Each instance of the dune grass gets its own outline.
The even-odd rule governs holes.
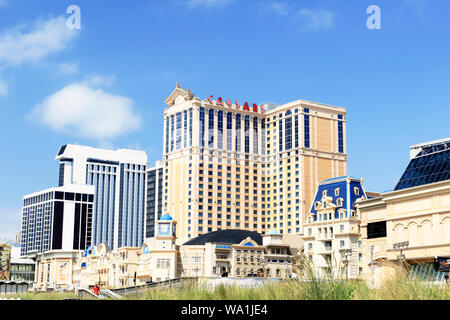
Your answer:
[[[256,287],[244,287],[236,285],[221,285],[211,288],[205,282],[185,279],[179,286],[149,289],[139,294],[124,295],[123,300],[450,300],[450,285],[443,284],[441,285],[431,284],[422,280],[411,279],[405,270],[394,265],[390,264],[391,274],[375,287],[368,285],[365,281],[357,280],[346,281],[339,272],[331,272],[326,275],[318,276],[317,271],[304,256],[298,256],[294,265],[294,271],[300,278],[273,282],[268,281]],[[50,292],[46,293],[26,293],[5,297],[25,300],[48,300],[77,299],[77,293],[69,293]]]
[[[125,295],[123,300],[450,300],[450,285],[446,286],[431,285],[419,280],[412,280],[400,274],[385,281],[377,288],[371,288],[363,281],[324,280],[318,279],[306,281],[288,280],[265,284],[258,287],[240,287],[236,285],[219,285],[213,289],[192,280],[186,280],[178,287],[149,289],[140,294]],[[36,293],[29,292],[5,297],[24,300],[48,300],[77,299],[77,293],[42,292]]]

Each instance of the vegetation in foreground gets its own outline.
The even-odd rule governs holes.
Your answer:
[[[123,300],[450,300],[450,285],[446,286],[430,285],[422,281],[407,279],[400,277],[384,282],[379,288],[369,288],[365,282],[357,281],[327,281],[323,280],[307,281],[290,280],[265,284],[259,287],[241,287],[233,285],[221,285],[212,289],[191,280],[185,281],[180,287],[164,288],[159,288],[148,290],[141,294],[124,296]],[[7,297],[24,300],[48,300],[77,299],[77,293],[66,293],[50,292],[48,293],[30,293],[20,294]]]
[[[193,280],[185,280],[179,287],[149,289],[140,294],[124,296],[123,300],[450,300],[450,285],[433,285],[422,280],[411,279],[403,269],[393,267],[394,272],[391,276],[375,288],[369,287],[365,281],[345,281],[341,275],[330,274],[327,278],[318,277],[313,268],[306,259],[300,257],[294,266],[296,274],[306,281],[293,279],[276,282],[269,282],[257,287],[240,287],[236,285],[221,285],[214,288]],[[77,293],[65,293],[52,292],[48,293],[27,293],[6,297],[24,300],[48,300],[77,299]]]

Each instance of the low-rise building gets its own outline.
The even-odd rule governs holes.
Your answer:
[[[367,196],[363,187],[363,180],[346,176],[326,180],[320,183],[312,206],[305,225],[303,238],[305,242],[304,252],[313,265],[319,276],[342,275],[347,278],[359,278],[363,271],[363,250],[360,238],[360,217],[356,211],[355,204],[358,200],[366,199]]]
[[[77,259],[78,250],[54,250],[41,253],[36,253],[35,260],[36,258],[36,269],[34,285],[34,289],[40,291],[55,291],[66,290],[70,291],[75,289],[74,284],[73,270]]]
[[[364,200],[357,204],[357,211],[361,219],[361,237],[365,254],[363,260],[363,273],[368,280],[378,283],[392,272],[392,265],[402,265],[409,270],[410,276],[422,278],[429,281],[444,281],[444,273],[434,271],[433,263],[435,256],[450,257],[450,139],[444,139],[411,147],[411,160],[394,191],[381,194],[378,198]]]
[[[111,251],[103,243],[99,247],[93,246],[83,252],[79,252],[74,267],[74,287],[87,289],[98,283],[99,287],[118,288],[183,277],[205,278],[227,276],[237,278],[255,276],[277,278],[284,278],[291,275],[294,256],[302,246],[302,241],[300,237],[295,235],[280,235],[273,232],[262,236],[256,232],[241,230],[222,230],[202,235],[185,243],[178,243],[175,235],[176,223],[171,216],[166,214],[157,221],[156,237],[147,239],[141,248],[127,247]]]
[[[35,261],[31,259],[11,258],[10,269],[10,280],[18,282],[29,282],[33,283],[35,276]]]

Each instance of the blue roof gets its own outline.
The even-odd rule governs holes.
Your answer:
[[[353,180],[357,180],[360,181],[361,179],[357,177],[349,176],[341,176],[339,177],[331,178],[323,181],[319,184],[324,184],[337,181],[346,180],[348,178]]]
[[[163,214],[165,215],[161,216],[160,220],[171,221],[174,219],[168,214]]]
[[[331,197],[334,204],[336,204],[338,198],[342,198],[342,206],[336,208],[335,214],[335,218],[339,217],[338,210],[341,209],[345,209],[349,214],[352,209],[355,209],[355,203],[357,199],[363,196],[367,199],[367,197],[362,186],[362,180],[358,178],[354,177],[346,176],[342,176],[326,180],[320,183],[310,211],[312,213],[316,216],[317,212],[315,208],[315,202],[321,202],[324,190],[327,192],[327,197]],[[359,196],[355,192],[355,188],[359,188]],[[339,189],[339,192],[336,196],[336,189]],[[347,183],[347,179],[349,180]]]

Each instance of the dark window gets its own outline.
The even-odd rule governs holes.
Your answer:
[[[76,203],[75,206],[74,229],[73,246],[74,251],[75,250],[79,250],[80,248],[80,211],[81,205],[78,203]]]
[[[249,153],[250,151],[250,116],[246,115],[244,119],[244,138],[245,146],[244,144],[245,149],[245,153]]]
[[[344,140],[343,127],[343,123],[344,122],[340,121],[338,123],[338,152],[340,153],[344,153]]]
[[[385,237],[387,236],[386,231],[386,221],[381,221],[383,222],[369,223],[367,229],[367,233],[368,239],[378,238]]]
[[[62,192],[56,191],[55,194],[55,199],[58,200],[64,200],[64,192]]]
[[[55,250],[62,249],[62,234],[64,215],[64,203],[62,202],[55,202],[54,205],[54,209],[53,230],[52,249]]]
[[[69,200],[73,201],[75,196],[74,193],[72,193],[66,192],[65,195],[65,200]]]
[[[82,204],[81,209],[81,216],[80,223],[81,221],[80,232],[80,248],[78,249],[82,250],[86,249],[90,244],[87,240],[86,242],[87,236],[87,228],[89,228],[92,226],[88,225],[87,206],[86,204]]]
[[[304,118],[304,144],[305,148],[310,148],[310,119],[308,115],[305,115]],[[306,108],[305,111],[306,113]]]
[[[200,120],[200,127],[199,134],[200,146],[205,146],[204,136],[205,134],[205,108],[201,107],[200,108],[199,118]]]
[[[60,163],[59,178],[59,185],[60,187],[64,185],[64,175],[65,165],[64,163]]]
[[[65,145],[61,147],[59,151],[57,156],[61,155],[65,152],[67,145]]]

